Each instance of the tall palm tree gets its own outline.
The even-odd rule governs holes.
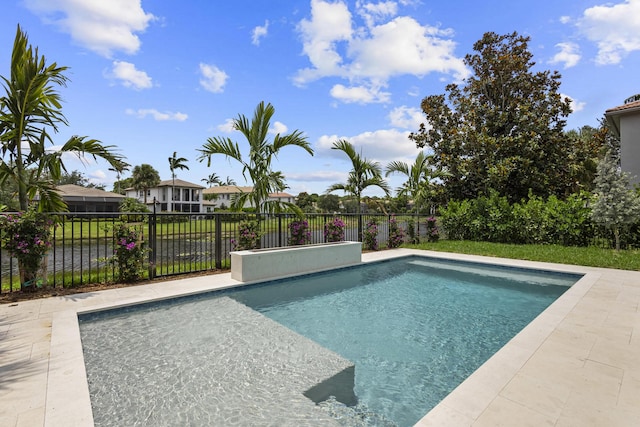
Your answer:
[[[352,164],[352,170],[348,173],[347,183],[337,183],[332,185],[327,189],[326,193],[330,193],[337,190],[341,190],[354,196],[357,203],[356,211],[359,216],[361,213],[361,206],[362,192],[367,188],[373,186],[378,187],[384,191],[386,195],[390,195],[390,188],[382,176],[382,171],[380,165],[376,162],[368,160],[357,153],[353,145],[346,140],[338,140],[333,143],[332,149],[343,151],[348,157]]]
[[[430,180],[434,178],[441,178],[445,175],[441,172],[431,170],[430,163],[432,156],[427,156],[422,150],[416,157],[415,161],[411,166],[404,162],[396,161],[390,162],[385,169],[385,176],[395,173],[403,174],[407,177],[407,181],[397,190],[397,194],[409,197],[413,199],[414,205],[419,213],[420,206],[431,198],[431,184]]]
[[[225,186],[237,185],[236,181],[228,176],[226,177],[226,181],[222,182],[219,183],[220,186],[226,185]]]
[[[55,192],[54,181],[60,179],[62,172],[67,172],[63,159],[64,155],[70,153],[81,158],[88,155],[95,159],[102,158],[115,167],[123,158],[113,152],[114,146],[103,146],[99,141],[82,136],[72,136],[60,149],[54,150],[47,147],[47,143],[54,144],[49,129],[57,134],[59,125],[68,125],[66,118],[61,110],[61,98],[56,86],[66,86],[68,79],[64,73],[68,67],[60,67],[55,63],[47,65],[44,56],[39,55],[38,50],[29,45],[27,36],[18,25],[12,53],[10,78],[2,77],[5,94],[0,99],[0,155],[0,186],[4,187],[8,180],[16,184],[20,209],[27,210],[30,201],[38,194],[39,198],[38,209],[42,211],[59,211],[66,210],[66,206],[59,193]]]
[[[249,151],[248,158],[243,158],[238,144],[229,138],[217,137],[208,138],[200,151],[199,161],[207,160],[209,167],[211,163],[211,156],[215,154],[222,154],[239,162],[242,166],[243,177],[251,181],[253,185],[253,191],[244,193],[240,193],[232,200],[231,209],[241,210],[247,201],[257,209],[258,213],[265,212],[269,213],[284,210],[289,210],[301,214],[300,209],[293,203],[269,200],[270,193],[283,191],[286,187],[281,172],[272,170],[272,159],[284,146],[299,146],[313,156],[313,150],[299,129],[285,135],[276,134],[273,138],[273,143],[268,140],[271,119],[275,111],[273,105],[260,102],[256,108],[251,121],[243,115],[239,115],[233,122],[233,127],[244,135],[249,145]]]
[[[222,182],[219,176],[215,173],[211,173],[207,178],[203,178],[201,181],[205,182],[211,188],[214,184],[221,185]]]
[[[169,167],[171,172],[172,178],[172,184],[171,207],[171,211],[175,210],[174,209],[175,191],[175,179],[176,175],[175,170],[178,169],[188,169],[190,168],[186,165],[187,159],[183,157],[177,158],[177,152],[174,151],[172,157],[168,157]]]
[[[135,166],[132,172],[132,187],[138,191],[143,190],[144,192],[144,200],[145,206],[147,203],[147,193],[150,188],[157,186],[160,181],[159,173],[151,165],[147,164],[140,164],[142,165]]]
[[[130,170],[131,165],[123,161],[119,161],[117,164],[112,167],[108,168],[108,170],[116,173],[117,180],[114,187],[114,191],[119,194],[122,192],[121,185],[121,176],[123,172]]]

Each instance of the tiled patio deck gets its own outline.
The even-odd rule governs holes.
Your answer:
[[[640,272],[635,272],[458,255],[401,249],[363,254],[363,261],[370,261],[416,253],[431,256],[584,273],[585,277],[567,292],[419,422],[419,426],[640,426]],[[237,284],[227,273],[75,295],[0,305],[0,426],[92,426],[93,422],[76,317],[77,312],[215,289]]]

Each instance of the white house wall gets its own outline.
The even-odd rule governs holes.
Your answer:
[[[621,154],[621,167],[623,171],[628,172],[631,176],[630,182],[633,185],[640,183],[640,112],[639,113],[623,115],[620,120]]]

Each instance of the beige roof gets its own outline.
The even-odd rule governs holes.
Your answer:
[[[285,192],[280,192],[276,193],[271,193],[270,192],[269,197],[276,198],[294,198],[295,196]]]
[[[205,187],[198,184],[196,184],[189,182],[176,178],[175,181],[175,185],[176,187],[204,189]],[[169,180],[165,180],[161,181],[160,182],[157,186],[158,187],[170,187],[174,186],[174,180],[170,179]]]
[[[106,191],[95,188],[89,188],[76,185],[72,184],[66,184],[55,187],[58,192],[65,198],[75,198],[79,197],[84,198],[113,198],[120,199],[125,198],[125,196],[117,193],[111,192]]]
[[[640,112],[640,100],[637,101],[629,102],[625,104],[606,110],[605,114],[609,125],[614,134],[619,137],[620,135],[620,116],[627,114]]]
[[[253,191],[253,186],[241,186],[232,185],[228,186],[216,186],[204,189],[202,194],[225,194],[246,193]]]

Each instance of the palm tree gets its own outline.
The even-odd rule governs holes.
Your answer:
[[[44,56],[39,55],[38,50],[29,45],[27,36],[18,25],[12,53],[10,78],[2,77],[5,95],[0,98],[0,138],[2,159],[0,159],[0,186],[4,187],[10,180],[17,187],[18,201],[21,210],[26,210],[31,200],[38,194],[39,198],[38,209],[42,211],[59,211],[66,210],[66,205],[59,194],[55,190],[53,183],[61,177],[62,172],[67,172],[63,160],[64,155],[70,153],[81,158],[88,154],[95,159],[102,158],[115,168],[123,159],[113,152],[113,146],[104,146],[99,141],[82,136],[73,136],[57,150],[48,149],[46,145],[53,142],[49,129],[57,134],[59,125],[69,125],[61,110],[61,98],[55,86],[65,86],[68,80],[64,73],[68,67],[60,67],[55,63],[47,65]],[[4,160],[8,154],[9,161]]]
[[[228,176],[227,176],[225,182],[220,182],[219,185],[221,186],[225,185],[226,186],[237,185],[236,181]]]
[[[121,187],[121,176],[124,171],[129,171],[131,165],[123,161],[118,161],[117,164],[112,167],[111,166],[108,170],[116,173],[117,180],[115,184],[114,191],[119,194],[120,194],[121,190],[120,185]]]
[[[332,149],[343,151],[349,158],[352,164],[352,169],[349,173],[346,183],[337,183],[332,185],[327,189],[326,193],[330,193],[337,190],[341,190],[354,196],[357,203],[356,210],[359,217],[361,213],[361,204],[362,192],[367,188],[373,186],[378,187],[384,191],[386,195],[390,195],[390,189],[387,183],[383,180],[381,167],[378,163],[366,159],[356,152],[352,144],[346,140],[338,140],[333,143]]]
[[[234,129],[240,131],[246,139],[249,145],[249,152],[248,159],[243,159],[238,143],[233,141],[229,138],[217,137],[208,138],[200,151],[199,161],[207,160],[209,167],[211,163],[211,156],[215,154],[222,154],[229,158],[233,158],[241,164],[243,176],[252,182],[253,188],[252,192],[240,193],[232,200],[231,209],[239,210],[248,202],[255,207],[258,213],[265,212],[271,213],[285,209],[301,214],[300,209],[293,203],[268,200],[270,193],[283,191],[286,187],[281,172],[272,170],[271,160],[283,147],[291,145],[300,147],[313,156],[313,151],[306,139],[300,131],[296,130],[289,134],[284,135],[276,134],[273,138],[273,142],[268,142],[268,135],[270,127],[270,121],[275,111],[273,105],[260,102],[257,106],[251,121],[243,115],[239,115],[233,122]]]
[[[418,212],[422,203],[429,200],[431,196],[430,180],[434,178],[442,178],[444,173],[435,171],[430,168],[429,164],[432,158],[421,151],[417,156],[414,163],[411,166],[404,162],[396,161],[390,162],[385,169],[385,177],[393,173],[399,173],[407,176],[407,181],[397,190],[397,194],[412,198],[415,206]]]
[[[187,159],[183,157],[177,158],[177,152],[174,151],[172,157],[168,157],[169,165],[172,177],[172,184],[171,207],[171,211],[175,210],[174,209],[175,191],[175,176],[176,178],[175,169],[188,169],[190,168],[186,165]]]
[[[211,173],[207,178],[203,178],[201,181],[205,182],[211,188],[214,184],[221,185],[222,182],[220,178],[216,173]]]
[[[138,191],[143,190],[144,192],[144,204],[147,205],[147,193],[150,188],[157,186],[160,181],[159,173],[151,165],[147,164],[142,164],[138,166],[135,166],[132,172],[132,187]]]

